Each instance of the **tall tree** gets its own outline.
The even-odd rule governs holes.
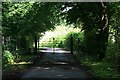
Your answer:
[[[109,28],[108,25],[109,27],[108,21],[109,23],[107,7],[108,3],[105,3],[101,2],[99,3],[65,3],[65,7],[62,9],[65,9],[70,8],[64,12],[67,16],[66,15],[67,22],[71,24],[72,23],[76,24],[74,25],[78,25],[82,24],[83,25],[82,29],[84,30],[85,40],[84,38],[85,42],[85,46],[86,44],[85,48],[88,53],[92,54],[96,55],[95,54],[99,56],[99,59],[103,59],[105,56],[106,51],[107,47],[108,35],[109,35],[108,30],[109,32]]]
[[[54,26],[57,21],[54,15],[55,15],[55,9],[57,8],[53,8],[54,3],[50,3],[38,2],[32,3],[26,2],[28,3],[15,2],[17,3],[3,3],[3,24],[2,22],[3,26],[3,35],[7,37],[10,37],[15,39],[15,41],[19,41],[23,40],[22,36],[23,38],[24,36],[24,40],[28,40],[26,41],[28,44],[31,40],[31,43],[34,39],[35,45],[37,40],[36,40],[40,33],[41,33],[49,29],[54,28]],[[23,42],[25,41],[21,42],[24,44]],[[35,51],[37,51],[36,49]]]
[[[108,18],[107,7],[107,3],[105,3],[101,2],[100,6],[101,4],[101,11],[100,9],[101,13],[101,16],[100,25],[98,29],[99,29],[99,34],[97,36],[98,42],[101,43],[97,46],[100,46],[98,50],[100,51],[98,51],[99,57],[99,59],[104,59],[105,58],[105,54],[107,49],[108,38],[109,32],[109,27]]]

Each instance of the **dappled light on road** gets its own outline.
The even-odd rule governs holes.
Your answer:
[[[73,54],[66,53],[64,52],[68,52],[64,49],[58,48],[54,48],[55,52],[55,54],[52,53],[52,50],[54,49],[50,48],[43,48],[39,51],[41,51],[43,55],[44,55],[42,60],[38,60],[36,63],[36,66],[35,66],[30,70],[24,73],[22,78],[24,79],[25,78],[45,78],[43,79],[52,78],[50,79],[55,78],[66,78],[68,79],[73,78],[77,79],[77,78],[81,79],[79,78],[88,78],[92,77],[84,70],[86,69],[82,69],[84,68],[76,62],[73,57]],[[61,51],[61,54],[58,53]]]
[[[21,62],[17,63],[13,63],[16,65],[21,64],[32,64],[34,62]]]
[[[69,51],[67,51],[63,49],[59,48],[46,48],[44,49],[39,51],[41,52],[54,53],[72,53]]]

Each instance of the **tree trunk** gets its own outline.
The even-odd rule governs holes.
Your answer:
[[[71,33],[70,45],[71,49],[71,54],[73,54],[73,37]]]
[[[105,58],[105,54],[107,49],[108,38],[109,32],[108,20],[107,7],[107,3],[105,3],[101,2],[101,18],[99,32],[98,36],[99,40],[98,38],[99,43],[99,47],[98,51],[99,49],[98,55],[100,60],[101,60]]]
[[[37,52],[37,36],[34,37],[35,45],[35,50],[34,51],[36,55]]]
[[[38,40],[38,50],[39,48],[39,38]]]

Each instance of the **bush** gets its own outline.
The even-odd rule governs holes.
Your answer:
[[[114,68],[115,66],[116,68],[120,66],[120,53],[119,49],[115,43],[111,43],[109,42],[107,50],[106,57],[108,61],[113,63],[114,64]],[[119,67],[118,70],[120,71]]]
[[[83,40],[84,36],[83,31],[82,33],[80,28],[73,28],[74,26],[69,27],[67,26],[57,26],[59,27],[55,27],[57,28],[52,31],[49,31],[45,33],[45,35],[41,38],[40,47],[49,47],[53,48],[53,47],[57,48],[61,48],[70,49],[71,45],[71,40],[70,42],[71,36],[72,33],[73,37],[73,45],[74,51],[79,50],[81,49],[82,51],[84,44]]]
[[[50,37],[48,41],[43,41],[41,44],[42,47],[49,47],[53,48],[51,47],[59,48],[57,47],[62,48],[63,48],[64,37],[60,38],[59,37],[60,36],[55,37],[53,41],[53,36],[51,39]]]
[[[3,62],[4,64],[2,65],[7,64],[13,64],[14,62],[14,56],[12,55],[13,54],[8,51],[4,51],[3,56]]]
[[[76,50],[80,50],[83,46],[83,34],[81,33],[74,32],[70,32],[64,36],[63,37],[59,36],[54,37],[54,41],[52,36],[51,39],[50,37],[48,41],[43,41],[41,44],[42,47],[50,47],[53,48],[51,47],[59,48],[63,48],[70,49],[71,45],[71,40],[70,42],[71,35],[72,33],[73,39],[73,48],[76,52]],[[78,41],[79,39],[79,43]]]
[[[64,44],[65,48],[70,49],[71,45],[71,35],[72,33],[73,41],[73,50],[75,51],[82,50],[83,44],[84,46],[83,38],[84,38],[82,33],[72,32],[71,32],[66,35]]]

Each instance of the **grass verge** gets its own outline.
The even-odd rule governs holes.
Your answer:
[[[19,61],[20,62],[14,62],[13,64],[9,64],[5,65],[2,69],[3,75],[3,77],[17,77],[19,73],[24,71],[28,68],[29,64],[32,64],[32,60],[37,56],[33,54],[34,55],[21,55]],[[17,74],[17,75],[16,76],[16,74]]]
[[[93,57],[88,56],[84,56],[84,57],[77,54],[78,55],[75,55],[76,58],[81,64],[86,66],[90,68],[89,72],[94,76],[97,78],[102,78],[100,79],[107,78],[119,78],[120,80],[120,71],[119,73],[115,67],[114,67],[112,63],[109,62],[104,60],[102,61],[97,61],[92,58]]]

